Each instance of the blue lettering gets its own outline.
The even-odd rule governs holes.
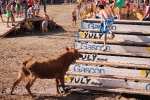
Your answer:
[[[88,49],[92,50],[91,49],[91,47],[93,46],[89,45],[88,44]]]
[[[116,26],[112,25],[114,26],[111,26],[111,30],[116,30]]]
[[[99,25],[95,25],[95,29],[99,29]]]
[[[104,69],[100,69],[99,72],[101,75],[102,73],[105,74],[105,70]]]
[[[87,47],[87,43],[82,43],[82,48],[87,49],[89,49]]]
[[[100,25],[96,25],[92,23],[90,23],[89,25],[88,23],[88,28],[91,29],[100,29],[101,26]]]
[[[98,45],[95,44],[91,45],[87,43],[82,43],[82,47],[83,49],[96,50],[101,50],[104,48],[103,44],[102,46]],[[110,46],[106,46],[108,51],[110,51]]]
[[[74,71],[80,72],[80,67],[81,66],[77,65],[74,67]],[[77,67],[77,68],[76,69],[76,67]]]
[[[89,69],[89,68],[85,68],[85,72],[89,72],[88,73],[90,72]]]
[[[91,68],[89,71],[89,73],[96,73],[94,68]],[[92,70],[94,71],[91,71]]]
[[[95,45],[92,45],[92,50],[95,50]]]
[[[81,72],[85,72],[85,68],[83,66],[81,69]]]
[[[149,83],[146,87],[147,92],[149,89],[150,91],[150,85]]]
[[[98,45],[98,47],[97,45],[95,50],[101,50],[101,46]]]
[[[85,72],[86,74],[86,72],[90,73],[94,73],[105,74],[105,70],[103,69],[97,68],[99,67],[95,68],[85,68],[87,67],[83,68],[85,67],[80,67],[79,65],[75,65],[74,67],[74,71],[77,72]],[[150,84],[149,83],[149,85],[150,85]]]

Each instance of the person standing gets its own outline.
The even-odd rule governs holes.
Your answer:
[[[118,19],[122,19],[122,12],[121,11],[125,4],[125,0],[113,0],[115,1],[111,4],[110,5],[110,9],[112,13],[112,15],[116,17],[114,12],[114,8],[117,7],[118,9]]]
[[[45,10],[42,20],[43,18],[42,26],[42,30],[44,35],[45,30],[47,35],[48,30],[48,26],[47,28],[48,24],[49,19],[50,21],[48,14],[47,16],[46,12]]]
[[[142,20],[146,21],[150,21],[150,9],[149,0],[144,0],[145,8],[145,13],[142,19],[140,20],[144,21]]]
[[[8,5],[6,6],[6,10],[7,14],[6,12],[7,19],[7,27],[11,27],[8,25],[9,21],[10,17],[11,18],[12,24],[12,26],[16,26],[12,23],[14,23],[14,17],[12,13],[10,8],[11,8],[12,1],[9,1]]]
[[[0,16],[2,21],[4,21],[2,17],[2,11],[1,13],[2,7],[2,1],[0,1]]]
[[[76,8],[75,8],[72,13],[72,26],[73,28],[76,27],[76,22],[77,18],[76,17]]]
[[[28,0],[28,10],[31,6],[32,8],[33,2],[33,0]]]
[[[98,8],[97,6],[100,15],[101,23],[101,27],[100,32],[103,33],[104,37],[104,49],[103,47],[102,51],[106,51],[107,49],[106,45],[107,43],[107,33],[110,33],[111,34],[111,38],[113,39],[115,35],[113,34],[110,28],[114,22],[114,17],[112,16],[110,11],[106,9],[105,10],[103,5],[98,5]]]

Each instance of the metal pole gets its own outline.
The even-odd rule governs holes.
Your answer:
[[[28,0],[26,0],[25,5],[25,21],[27,21],[27,16],[28,4]]]
[[[44,0],[44,12],[46,12],[46,4],[47,0]]]

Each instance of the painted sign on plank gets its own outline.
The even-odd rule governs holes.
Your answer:
[[[144,47],[130,46],[115,45],[107,45],[107,51],[111,51],[124,52],[137,53],[141,52],[139,53],[150,53],[150,47]],[[103,44],[97,44],[84,42],[80,43],[81,42],[75,42],[74,45],[75,48],[78,49],[80,48],[86,50],[102,50],[104,46]]]
[[[100,29],[101,28],[101,24],[99,23],[89,23],[81,22],[81,28],[92,29]],[[111,30],[116,30],[116,28],[115,24],[111,26]]]
[[[81,54],[83,55],[82,60],[88,61],[103,62],[118,63],[126,63],[139,64],[143,64],[150,65],[150,59],[148,58],[136,58],[138,57],[134,58],[136,57],[131,57],[117,56],[102,55],[92,54]]]
[[[117,34],[113,40],[122,41],[128,41],[143,42],[150,42],[150,36],[146,36],[136,35],[125,35]],[[84,39],[82,38],[89,39],[103,39],[103,34],[99,32],[79,32],[77,37],[79,38],[77,39]],[[107,39],[111,39],[112,41],[111,34],[108,34],[107,37]]]
[[[70,65],[69,70],[73,72],[86,73],[94,75],[116,75],[120,76],[135,77],[139,77],[143,78],[144,77],[150,77],[150,71],[148,70],[139,70],[129,69],[119,68],[105,67],[107,66],[99,67],[98,65],[94,66],[78,65]]]
[[[113,24],[116,26],[111,28],[114,28],[112,30],[126,31],[137,31],[141,32],[141,31],[145,32],[149,32],[149,26],[147,25],[133,25],[119,24]],[[100,29],[100,25],[99,27],[100,24],[98,23],[94,23],[90,22],[92,23],[82,22],[81,24],[81,28],[84,29]]]
[[[137,89],[141,90],[145,90],[150,91],[150,83],[138,82],[127,81],[127,82],[124,80],[115,80],[111,79],[113,80],[110,79],[96,78],[80,76],[74,76],[66,75],[65,77],[65,81],[69,83],[77,84],[81,84],[86,86],[87,85],[95,86],[104,87],[109,87],[122,88]]]

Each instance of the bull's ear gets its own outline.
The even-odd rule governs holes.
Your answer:
[[[66,47],[66,51],[69,51],[69,49],[70,48]]]

